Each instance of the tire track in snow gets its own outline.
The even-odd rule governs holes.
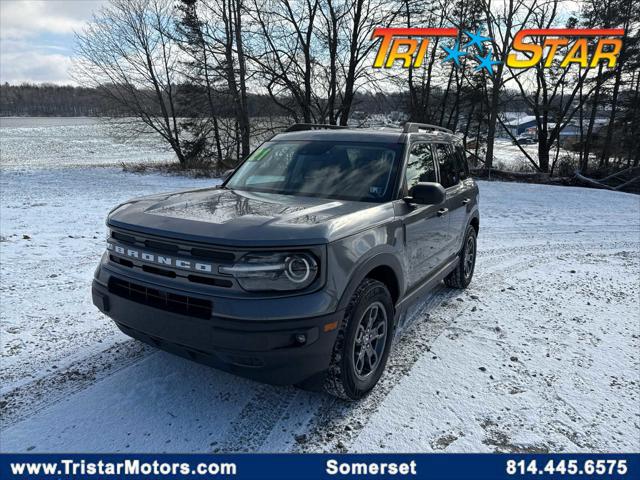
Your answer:
[[[147,356],[156,352],[153,348],[134,340],[128,340],[115,344],[103,351],[74,362],[63,369],[39,378],[0,395],[0,416],[2,420],[0,426],[4,429],[46,408],[71,395],[89,387],[101,379],[108,377],[140,361]]]
[[[214,452],[254,452],[263,451],[265,441],[275,429],[281,425],[283,419],[290,410],[297,397],[308,393],[292,387],[280,387],[269,385],[259,385],[251,398],[246,404],[239,415],[232,421],[230,429],[223,444],[216,446]]]
[[[310,425],[308,439],[296,447],[297,452],[346,452],[350,443],[364,426],[368,418],[375,413],[385,398],[402,378],[407,374],[418,359],[429,353],[432,343],[448,327],[448,321],[441,317],[432,315],[439,306],[459,296],[460,291],[449,289],[441,285],[427,294],[421,302],[413,306],[409,314],[417,318],[395,342],[384,373],[375,389],[366,397],[357,402],[347,402],[330,397],[321,405]]]
[[[503,286],[508,278],[522,271],[553,260],[559,255],[566,255],[568,248],[575,248],[576,243],[544,244],[506,248],[494,248],[480,253],[475,280],[469,291],[452,290],[441,285],[427,294],[422,301],[412,307],[410,314],[415,320],[394,347],[385,373],[376,389],[366,398],[355,404],[347,403],[322,394],[314,394],[296,390],[292,387],[276,387],[258,384],[246,393],[252,397],[231,423],[230,429],[221,443],[215,446],[215,451],[264,451],[276,445],[300,451],[347,451],[349,445],[357,436],[369,417],[375,413],[387,395],[411,369],[418,359],[430,352],[430,347],[441,334],[450,327],[457,314],[476,305],[482,305],[482,300],[469,298],[471,294],[487,295]],[[136,341],[130,340],[74,363],[67,368],[12,390],[0,397],[0,407],[4,428],[34,414],[52,404],[138,362],[155,350]],[[584,254],[590,246],[599,251],[639,247],[636,242],[593,242],[593,244],[579,243]],[[292,425],[287,416],[293,404],[302,397],[308,401],[308,407],[302,411],[301,425]],[[282,438],[288,435],[289,442],[267,442],[278,434]],[[294,440],[294,434],[301,431],[307,433]],[[301,409],[292,409],[298,415]],[[463,302],[455,301],[458,296]]]
[[[358,402],[350,403],[335,399],[330,399],[322,404],[315,417],[310,423],[310,432],[307,440],[295,449],[301,452],[316,452],[349,451],[349,446],[358,435],[368,420],[378,409],[386,397],[410,370],[420,357],[430,352],[430,347],[437,339],[455,320],[455,316],[470,308],[482,304],[482,297],[503,288],[507,279],[519,273],[554,260],[559,255],[566,254],[569,248],[576,248],[576,243],[548,243],[538,245],[495,248],[488,251],[480,251],[474,279],[470,289],[464,291],[449,289],[442,285],[429,292],[417,306],[413,315],[417,316],[415,321],[396,343],[390,355],[386,370],[375,389],[366,397]],[[624,248],[638,249],[638,242],[594,242],[590,244],[579,242],[584,254],[590,247],[599,252]],[[517,254],[529,254],[525,258]],[[450,300],[462,298],[462,302]],[[474,300],[471,295],[480,298]]]

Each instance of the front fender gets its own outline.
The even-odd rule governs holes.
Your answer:
[[[396,252],[383,249],[382,251],[374,252],[365,259],[358,265],[349,279],[338,305],[338,309],[344,309],[348,304],[356,289],[372,270],[378,267],[387,267],[391,269],[395,278],[387,280],[396,283],[399,298],[401,298],[405,290],[405,284],[402,266]]]

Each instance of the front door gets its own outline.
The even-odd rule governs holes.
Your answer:
[[[403,220],[405,236],[405,266],[408,273],[408,287],[410,290],[435,271],[446,260],[449,229],[449,217],[446,213],[444,204],[438,205],[428,205],[410,204],[403,201],[397,203],[398,209],[397,213]],[[411,145],[405,176],[405,193],[411,196],[411,188],[419,182],[437,182],[438,180],[432,144],[421,142]]]

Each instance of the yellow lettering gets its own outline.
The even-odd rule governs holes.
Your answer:
[[[523,40],[530,32],[526,30],[522,30],[515,35],[511,48],[518,52],[528,53],[532,54],[530,58],[522,59],[518,59],[517,53],[509,53],[506,62],[509,67],[518,68],[528,68],[537,64],[540,60],[542,56],[543,50],[542,46],[531,43],[524,43]]]
[[[582,38],[578,39],[570,49],[566,56],[563,60],[560,65],[563,68],[567,67],[570,63],[577,63],[584,67],[588,67],[588,46],[586,38]]]
[[[590,65],[591,67],[595,67],[602,60],[606,60],[608,68],[614,68],[617,62],[617,58],[621,50],[622,44],[622,39],[610,38],[612,39],[601,39],[598,43]],[[603,51],[605,46],[608,45],[614,46],[612,50],[607,52]]]

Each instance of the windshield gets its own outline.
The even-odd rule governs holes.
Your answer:
[[[292,195],[309,196],[359,201],[378,202],[390,201],[393,191],[403,144],[394,143],[372,143],[321,141],[276,141],[263,144],[242,164],[227,183],[226,187],[234,189]]]

